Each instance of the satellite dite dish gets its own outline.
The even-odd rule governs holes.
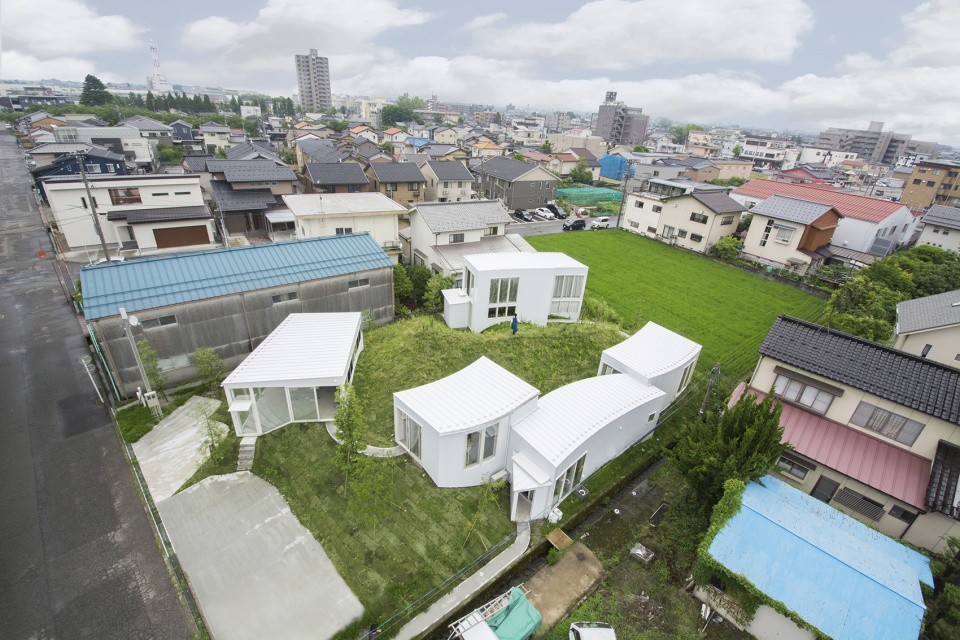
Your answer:
[[[134,315],[130,315],[128,320],[130,325],[134,327],[138,326],[139,322],[138,318]]]

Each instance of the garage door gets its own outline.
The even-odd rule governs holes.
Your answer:
[[[158,248],[169,248],[205,244],[210,242],[206,224],[198,226],[178,227],[172,228],[154,229],[154,237]]]

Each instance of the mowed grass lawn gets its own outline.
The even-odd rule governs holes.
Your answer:
[[[631,233],[611,230],[532,236],[526,238],[537,250],[562,252],[588,265],[587,292],[604,300],[622,316],[625,328],[631,333],[651,320],[704,346],[698,364],[698,372],[705,373],[718,361],[726,382],[748,376],[758,358],[757,350],[778,314],[816,321],[823,313],[827,300]]]

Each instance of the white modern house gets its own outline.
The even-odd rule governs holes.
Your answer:
[[[464,256],[464,287],[444,291],[444,321],[452,328],[467,328],[478,333],[498,323],[509,321],[516,314],[519,320],[543,326],[550,320],[571,322],[579,319],[588,267],[562,253],[488,253]]]
[[[440,487],[476,486],[489,479],[509,479],[511,487],[511,518],[519,522],[543,518],[597,469],[652,433],[664,408],[690,383],[701,346],[650,322],[640,332],[601,354],[600,375],[574,382],[539,398],[539,391],[484,356],[459,372],[429,384],[394,394],[395,439]]]
[[[336,410],[335,395],[338,388],[352,380],[357,358],[363,347],[361,327],[362,314],[357,312],[337,313],[292,313],[222,382],[236,434],[240,437],[262,435],[294,422],[331,422]]]

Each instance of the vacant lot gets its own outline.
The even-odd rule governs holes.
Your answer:
[[[697,369],[703,374],[719,361],[726,380],[747,376],[757,361],[757,350],[775,318],[782,313],[812,321],[821,316],[826,301],[795,289],[621,230],[531,236],[526,239],[540,251],[557,251],[565,253],[589,266],[587,292],[605,300],[623,317],[625,328],[632,332],[648,321],[653,321],[704,345]]]

